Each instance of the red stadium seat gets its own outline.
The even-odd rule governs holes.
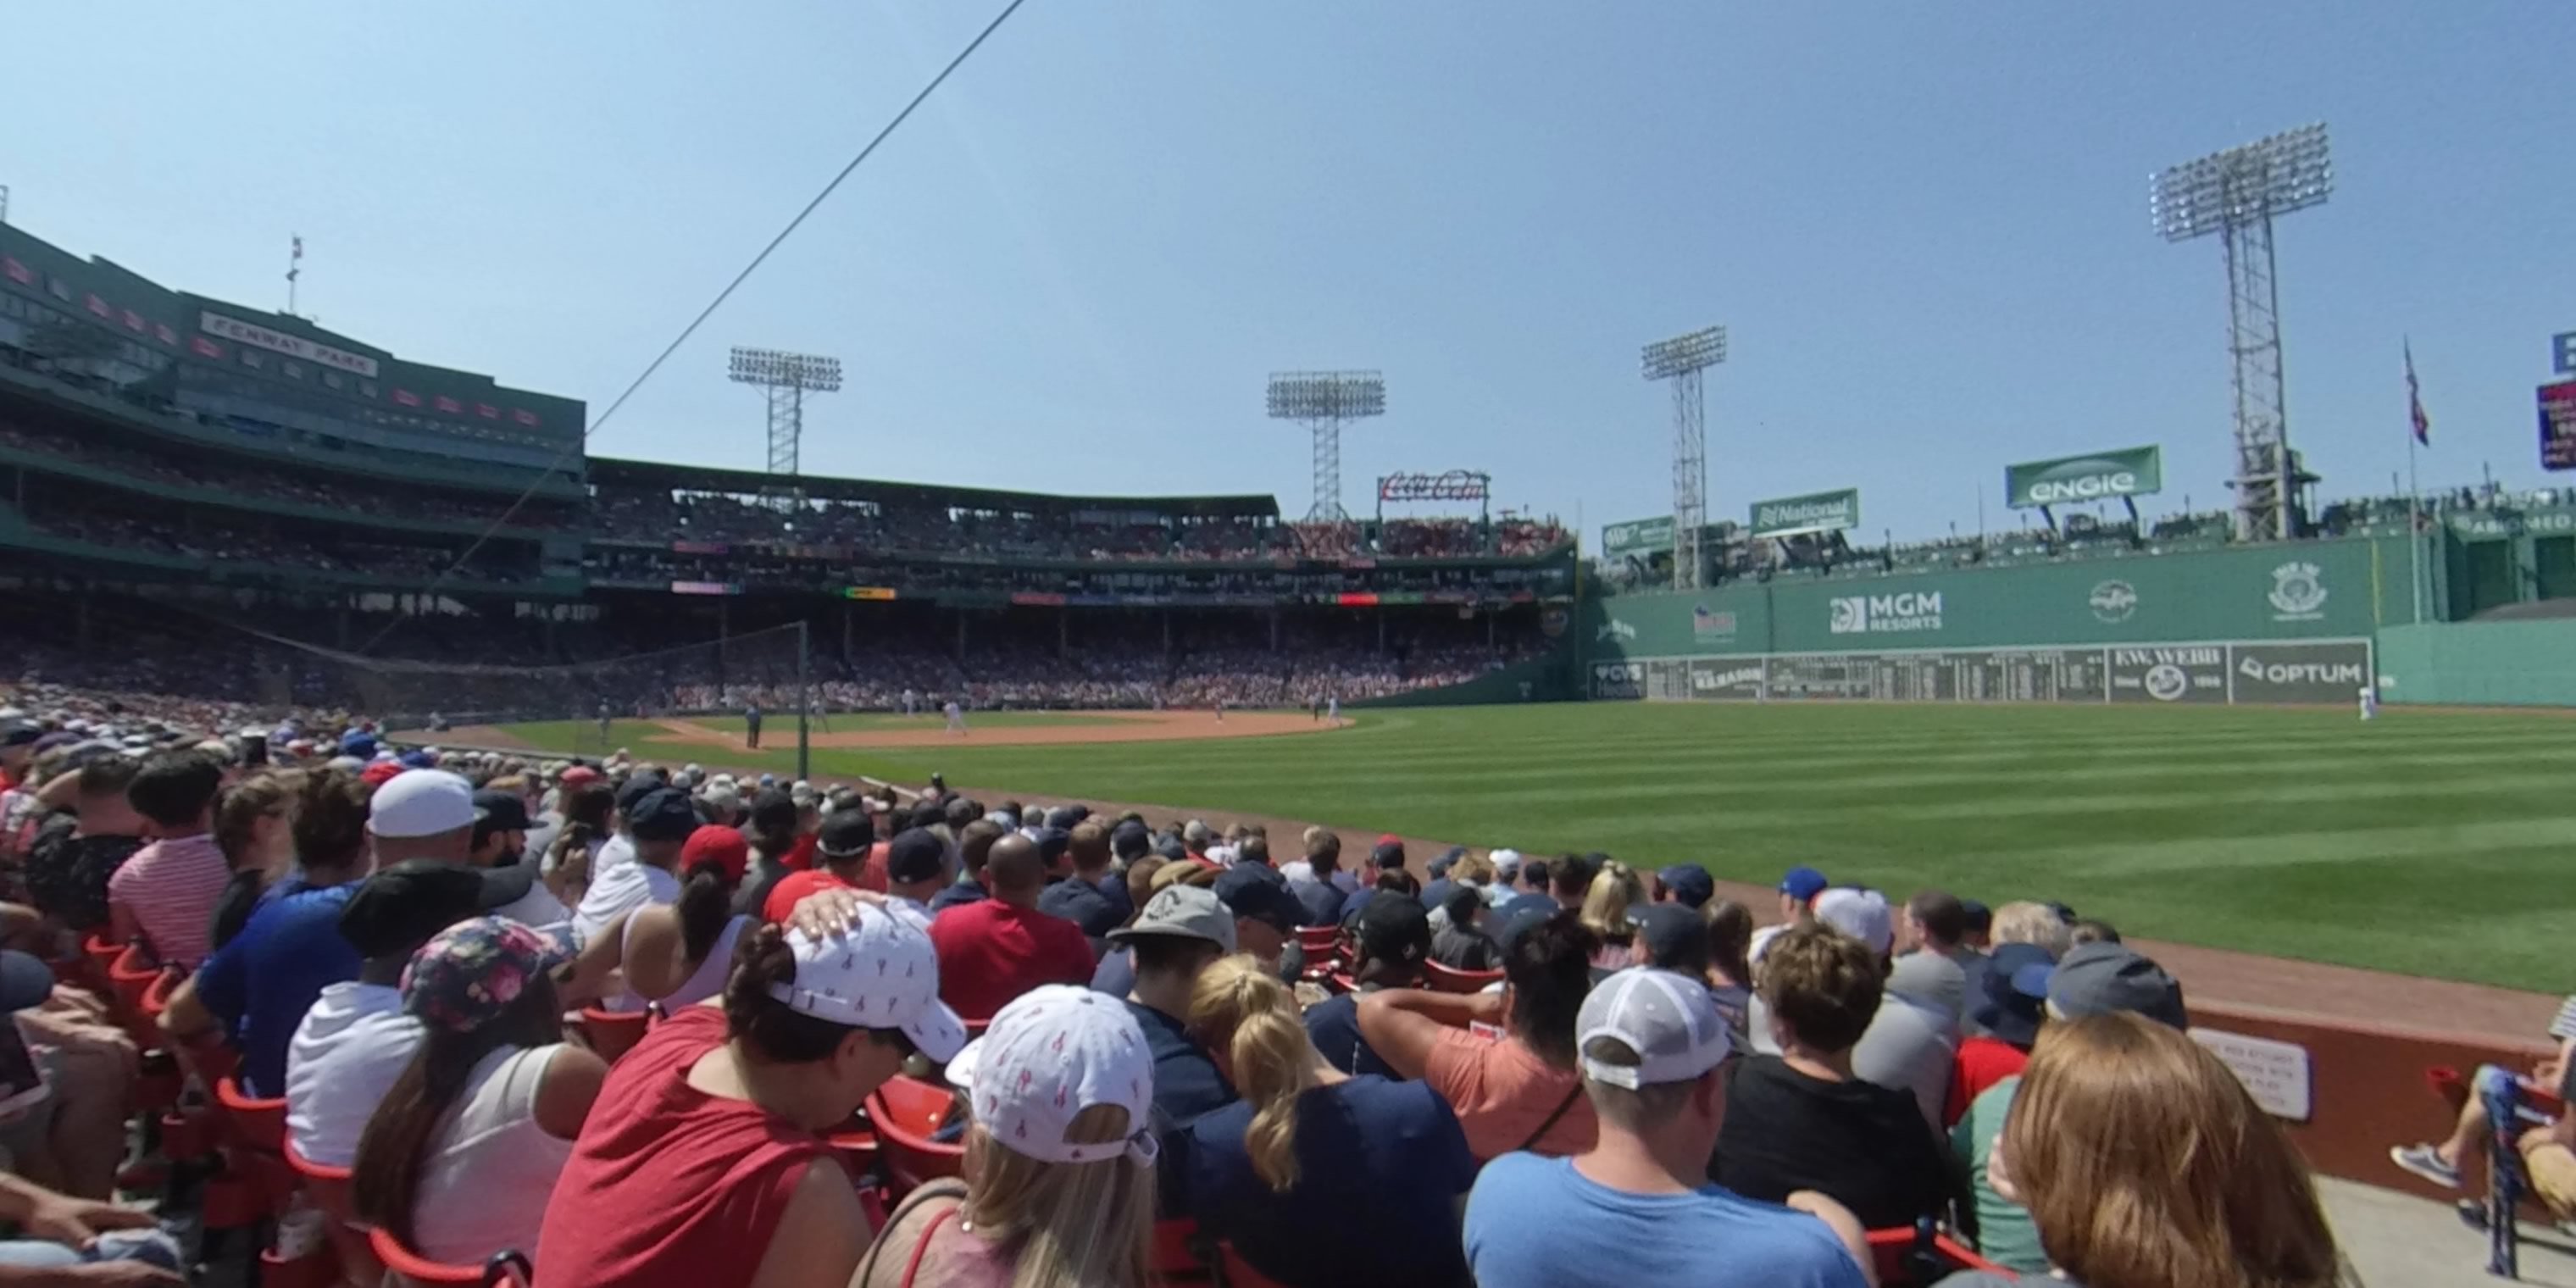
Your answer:
[[[1866,1236],[1880,1288],[1926,1288],[1946,1275],[1966,1269],[2005,1275],[2012,1273],[1970,1250],[1927,1224],[1920,1228],[1894,1228],[1868,1231]]]
[[[1219,1243],[1221,1276],[1226,1288],[1285,1288],[1280,1283],[1265,1276],[1245,1261],[1229,1240]]]
[[[866,1109],[876,1134],[879,1155],[897,1199],[929,1181],[958,1175],[962,1168],[964,1145],[936,1142],[931,1135],[946,1122],[955,1101],[947,1087],[897,1075],[868,1097]]]
[[[1343,962],[1338,927],[1324,926],[1320,927],[1299,927],[1293,932],[1304,956],[1304,965],[1300,975],[1303,979],[1320,982],[1329,978],[1335,968]]]
[[[651,1018],[648,1012],[617,1012],[591,1007],[580,1011],[580,1028],[590,1047],[604,1060],[612,1064],[639,1043],[649,1028]]]
[[[1498,969],[1479,971],[1458,970],[1434,961],[1425,962],[1427,980],[1431,991],[1456,994],[1471,994],[1480,992],[1490,985],[1502,981],[1505,973]]]
[[[289,1141],[284,1148],[285,1160],[300,1182],[304,1192],[328,1219],[328,1237],[337,1257],[342,1279],[355,1288],[372,1288],[381,1278],[384,1271],[356,1217],[351,1186],[353,1173],[351,1168],[323,1166],[303,1157]]]
[[[214,1088],[217,1100],[224,1113],[234,1142],[248,1148],[282,1156],[285,1149],[287,1104],[283,1098],[263,1099],[250,1096],[233,1077],[223,1077]]]
[[[1149,1272],[1155,1281],[1166,1284],[1209,1282],[1213,1277],[1213,1272],[1193,1246],[1198,1234],[1196,1221],[1185,1219],[1158,1220],[1153,1227],[1153,1244]]]
[[[372,1251],[388,1272],[388,1282],[410,1285],[414,1288],[476,1288],[515,1283],[523,1286],[533,1280],[525,1254],[515,1250],[498,1253],[481,1266],[466,1266],[433,1261],[417,1254],[383,1228],[377,1227],[368,1232]]]

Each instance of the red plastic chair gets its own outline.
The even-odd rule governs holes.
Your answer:
[[[651,1018],[648,1012],[617,1012],[591,1007],[580,1011],[581,1029],[591,1048],[604,1060],[612,1064],[641,1041],[650,1025]]]
[[[1504,979],[1504,972],[1499,969],[1476,971],[1459,970],[1435,961],[1426,961],[1426,981],[1431,991],[1453,994],[1475,994]]]
[[[315,1163],[300,1154],[289,1139],[284,1146],[284,1160],[300,1182],[307,1197],[329,1218],[327,1233],[339,1263],[341,1278],[355,1288],[372,1288],[382,1278],[383,1268],[370,1247],[370,1242],[355,1213],[352,1192],[353,1169],[346,1167],[332,1167]]]
[[[1304,956],[1304,966],[1301,972],[1302,978],[1319,982],[1327,979],[1341,962],[1340,930],[1336,926],[1298,927],[1294,933]]]
[[[227,1143],[224,1151],[231,1174],[249,1186],[253,1201],[271,1215],[284,1212],[296,1188],[296,1178],[285,1158],[287,1104],[283,1098],[267,1099],[252,1097],[230,1076],[219,1080],[213,1090],[223,1118]]]
[[[1245,1260],[1229,1240],[1219,1243],[1221,1276],[1226,1288],[1286,1288],[1282,1284],[1262,1274]]]
[[[1213,1280],[1213,1271],[1192,1246],[1199,1232],[1195,1221],[1188,1219],[1157,1220],[1153,1228],[1153,1241],[1149,1270],[1155,1280],[1162,1283],[1203,1283]]]
[[[955,1100],[949,1088],[899,1075],[889,1080],[868,1098],[866,1106],[890,1185],[898,1199],[928,1181],[955,1176],[961,1172],[964,1146],[934,1141],[930,1135],[945,1123]]]
[[[1919,1228],[1890,1228],[1865,1232],[1880,1288],[1926,1288],[1943,1276],[1967,1269],[2005,1275],[2013,1273],[1983,1258],[1926,1223]]]
[[[479,1288],[507,1284],[525,1285],[532,1281],[532,1271],[525,1255],[513,1249],[497,1253],[479,1267],[433,1261],[417,1254],[381,1226],[368,1231],[372,1253],[387,1269],[389,1281],[425,1288]]]

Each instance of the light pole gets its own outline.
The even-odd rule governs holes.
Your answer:
[[[2274,217],[2324,203],[2333,189],[2326,127],[2319,122],[2169,168],[2152,180],[2151,213],[2156,232],[2175,243],[2213,233],[2222,234],[2229,282],[2236,474],[2236,534],[2239,540],[2282,540],[2296,536],[2298,469],[2289,447],[2273,232]]]
[[[841,388],[841,365],[836,358],[766,349],[736,347],[731,350],[729,377],[734,382],[762,387],[767,402],[768,472],[791,481],[800,471],[801,422],[802,400],[806,392],[832,392]]]
[[[1313,441],[1313,497],[1306,520],[1313,522],[1346,522],[1349,517],[1340,500],[1339,438],[1344,421],[1384,415],[1386,382],[1378,371],[1272,372],[1267,384],[1267,413],[1270,418],[1300,421],[1308,427]]]
[[[1642,347],[1642,375],[1648,381],[1669,380],[1673,395],[1673,431],[1672,448],[1674,589],[1697,589],[1702,583],[1700,538],[1706,523],[1705,423],[1702,372],[1708,367],[1726,361],[1728,336],[1724,326],[1714,326]]]

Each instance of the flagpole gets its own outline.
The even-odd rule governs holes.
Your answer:
[[[2408,436],[2408,486],[2410,498],[2410,577],[2413,605],[2412,622],[2420,624],[2424,621],[2425,593],[2421,555],[2423,538],[2422,511],[2416,465],[2419,442],[2411,427]]]

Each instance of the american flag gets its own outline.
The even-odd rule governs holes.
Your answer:
[[[2412,361],[2410,340],[2405,344],[2405,374],[2409,397],[2412,432],[2415,440],[2420,445],[2429,446],[2430,421],[2421,399],[2419,382]]]

